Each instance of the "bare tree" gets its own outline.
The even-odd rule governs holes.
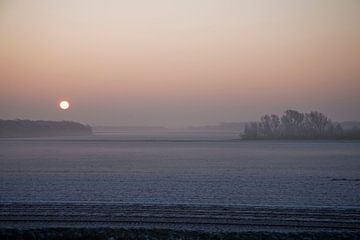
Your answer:
[[[286,110],[281,118],[281,123],[284,129],[284,136],[293,137],[299,136],[301,134],[303,126],[304,114],[296,111],[294,110]]]
[[[286,110],[282,116],[280,117],[274,114],[262,116],[259,122],[253,122],[246,124],[244,133],[242,135],[242,139],[345,139],[360,139],[360,128],[344,131],[341,125],[332,123],[331,120],[322,113],[315,111],[308,113],[303,113],[293,110]]]

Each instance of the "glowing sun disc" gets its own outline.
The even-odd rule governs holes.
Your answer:
[[[70,106],[69,102],[67,101],[62,101],[59,103],[59,107],[63,110],[67,110]]]

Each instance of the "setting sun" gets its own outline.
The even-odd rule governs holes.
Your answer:
[[[63,110],[67,110],[70,106],[69,102],[67,101],[62,101],[59,103],[59,107]]]

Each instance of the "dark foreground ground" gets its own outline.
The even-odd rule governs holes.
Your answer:
[[[171,239],[252,239],[360,239],[360,210],[356,208],[343,208],[315,207],[309,208],[238,206],[194,205],[155,205],[98,203],[21,203],[0,203],[0,239],[16,239],[21,240],[40,239],[104,239],[108,240],[123,239],[152,239],[156,240]]]
[[[360,239],[360,232],[252,232],[222,233],[212,233],[192,231],[182,231],[166,229],[130,229],[92,228],[50,228],[48,229],[28,229],[24,230],[8,229],[0,229],[0,239],[5,240],[11,239],[24,240],[46,240],[58,240],[62,239],[67,240],[115,240],[119,239],[134,240],[142,239],[155,240],[175,240],[186,239],[190,240],[194,239],[198,240],[207,239],[218,240],[229,239],[260,240],[275,239],[279,240],[286,239],[308,239],[306,240],[317,239],[331,240],[334,239]]]

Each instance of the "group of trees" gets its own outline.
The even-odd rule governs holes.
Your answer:
[[[60,136],[69,136],[88,135],[92,135],[92,129],[90,126],[75,122],[69,121],[43,121],[21,120],[0,120],[0,137],[37,137]]]
[[[280,117],[274,114],[268,115],[264,115],[259,122],[251,122],[246,124],[242,135],[242,139],[341,139],[350,138],[348,139],[360,138],[360,129],[353,129],[345,131],[339,123],[333,123],[328,117],[321,113],[316,111],[313,111],[309,113],[303,113],[293,110],[288,110]]]

